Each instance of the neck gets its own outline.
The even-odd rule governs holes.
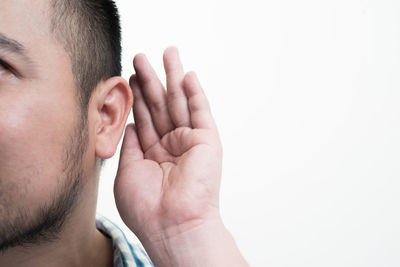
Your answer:
[[[86,185],[82,192],[82,199],[67,219],[61,232],[58,239],[48,243],[37,244],[21,247],[11,248],[0,255],[0,266],[9,267],[18,267],[22,266],[41,267],[45,266],[49,267],[84,266],[91,266],[108,267],[113,265],[113,254],[112,241],[96,229],[95,223],[98,187],[98,179],[91,179]]]

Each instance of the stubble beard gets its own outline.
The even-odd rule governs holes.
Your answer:
[[[84,174],[83,157],[88,144],[88,133],[86,117],[82,115],[73,131],[65,148],[65,152],[63,158],[63,168],[61,174],[64,182],[50,198],[48,202],[41,205],[34,214],[25,207],[21,207],[16,210],[10,210],[5,203],[0,202],[1,208],[6,212],[1,212],[6,218],[0,218],[0,254],[4,254],[8,249],[16,247],[25,247],[25,248],[55,241],[59,239],[59,235],[69,216],[72,213],[79,202],[83,185]],[[13,216],[7,216],[7,214],[13,214]]]

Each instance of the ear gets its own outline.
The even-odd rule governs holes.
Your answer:
[[[95,120],[95,137],[96,135],[95,150],[96,156],[100,158],[105,159],[112,157],[115,153],[120,140],[124,131],[127,119],[133,104],[133,94],[131,89],[127,82],[121,77],[113,77],[99,84],[94,98],[96,109]]]

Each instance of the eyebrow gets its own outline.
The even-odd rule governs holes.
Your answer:
[[[32,76],[35,72],[35,64],[27,54],[27,49],[21,43],[16,40],[10,38],[0,32],[0,51],[5,51],[16,55],[22,58],[25,63],[29,66],[30,74]],[[18,75],[22,77],[21,73],[17,73]]]
[[[4,35],[5,34],[0,33],[0,49],[6,50],[13,53],[22,55],[25,54],[25,48],[22,44],[15,40],[11,39]]]

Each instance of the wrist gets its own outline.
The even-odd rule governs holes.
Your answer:
[[[236,245],[232,236],[223,224],[221,218],[211,220],[191,222],[174,227],[165,230],[155,238],[144,239],[142,242],[146,249],[155,266],[183,266],[187,267],[194,266],[247,266],[247,264],[241,255]]]

